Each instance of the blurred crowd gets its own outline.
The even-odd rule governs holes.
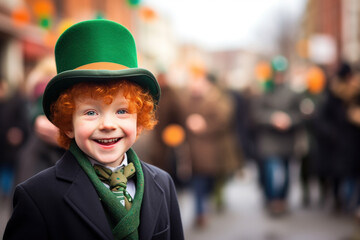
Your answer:
[[[23,85],[15,87],[11,87],[9,79],[0,78],[0,90],[1,128],[0,133],[1,145],[0,149],[2,156],[0,163],[0,190],[2,204],[10,202],[14,188],[17,184],[27,179],[40,171],[53,165],[65,151],[57,146],[57,140],[58,129],[46,119],[43,113],[42,106],[42,95],[47,83],[56,73],[55,65],[52,58],[48,57],[40,61],[29,74]]]
[[[188,68],[186,84],[182,87],[175,87],[170,84],[168,71],[162,70],[157,71],[157,78],[161,87],[161,97],[157,111],[159,123],[152,132],[147,132],[139,138],[134,147],[141,160],[151,163],[168,172],[173,178],[178,190],[187,189],[193,191],[195,211],[194,227],[206,228],[210,208],[214,208],[216,212],[222,212],[226,207],[223,189],[231,178],[240,176],[249,163],[256,164],[258,172],[258,185],[262,192],[264,207],[271,216],[280,217],[289,212],[288,195],[291,184],[290,164],[295,161],[300,167],[300,181],[302,189],[302,203],[305,208],[316,201],[319,206],[329,205],[333,211],[351,214],[360,219],[360,149],[357,145],[360,141],[360,69],[346,62],[339,63],[336,72],[331,74],[324,67],[308,63],[302,65],[300,70],[294,72],[295,67],[283,56],[277,56],[272,59],[261,61],[254,70],[254,79],[257,87],[238,90],[231,88],[209,68],[194,64]],[[56,144],[57,130],[44,116],[41,104],[42,94],[47,83],[56,74],[55,65],[50,57],[39,62],[30,73],[23,85],[15,89],[8,85],[9,79],[0,78],[0,101],[1,121],[0,134],[1,150],[0,169],[0,193],[2,202],[10,202],[15,186],[38,172],[53,165],[65,151]],[[319,189],[320,197],[315,199],[310,188],[315,185]]]

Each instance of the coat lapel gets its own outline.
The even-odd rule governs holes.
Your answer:
[[[70,152],[67,152],[62,160],[57,164],[56,171],[57,177],[70,182],[70,186],[68,192],[65,194],[64,199],[77,214],[92,228],[100,235],[102,239],[114,239],[104,211],[96,191],[86,174],[82,169]]]
[[[160,210],[164,200],[164,191],[157,182],[156,178],[156,174],[150,170],[147,166],[142,163],[142,167],[144,175],[144,192],[141,209],[140,220],[139,233],[141,239],[151,239],[155,229]]]

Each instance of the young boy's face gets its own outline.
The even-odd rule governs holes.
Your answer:
[[[110,104],[106,104],[102,99],[96,100],[89,97],[76,100],[76,108],[73,117],[73,131],[66,133],[71,138],[75,138],[75,140],[80,149],[87,155],[97,161],[105,165],[113,167],[120,165],[124,157],[124,153],[134,144],[137,136],[137,114],[135,113],[130,114],[128,111],[129,105],[121,90]]]

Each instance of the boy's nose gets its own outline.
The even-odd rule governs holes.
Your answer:
[[[101,121],[99,128],[102,130],[112,130],[116,128],[115,121],[114,122],[114,117],[113,117],[108,114],[102,116]]]

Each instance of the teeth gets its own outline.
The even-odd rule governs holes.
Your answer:
[[[113,139],[103,139],[97,140],[98,142],[103,143],[112,143],[117,141],[119,139],[115,138]]]

